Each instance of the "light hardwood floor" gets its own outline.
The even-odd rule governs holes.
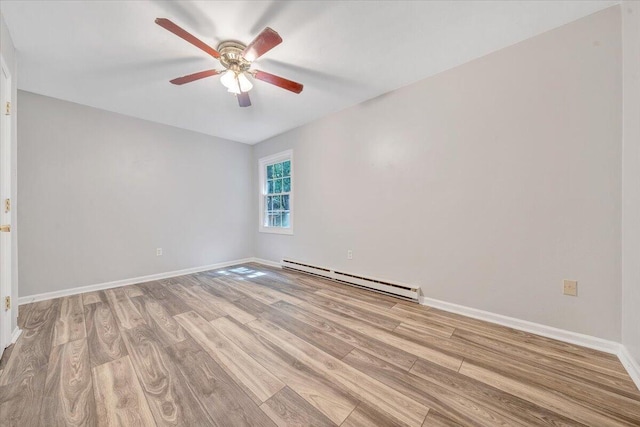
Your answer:
[[[640,425],[640,393],[615,356],[380,295],[313,277],[251,263],[226,269],[29,304],[20,308],[21,337],[0,363],[0,425],[15,426],[235,426],[319,426],[580,425],[603,426]]]

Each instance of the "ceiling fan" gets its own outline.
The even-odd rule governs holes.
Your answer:
[[[258,79],[298,94],[302,91],[304,85],[260,70],[250,69],[252,62],[282,42],[282,39],[277,32],[267,26],[248,46],[236,41],[222,41],[215,50],[168,19],[162,18],[156,18],[155,23],[178,36],[219,60],[224,70],[213,69],[199,72],[170,80],[171,84],[180,85],[215,75],[222,74],[221,83],[232,93],[237,96],[240,107],[252,106],[248,92],[254,86],[247,77],[249,75]]]

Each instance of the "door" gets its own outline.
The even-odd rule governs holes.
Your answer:
[[[0,55],[0,356],[6,347],[11,343],[11,311],[7,304],[7,297],[11,299],[11,228],[11,207],[10,203],[11,185],[11,107],[11,76],[4,60]]]

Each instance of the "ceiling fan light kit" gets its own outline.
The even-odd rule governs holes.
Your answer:
[[[304,85],[263,71],[250,69],[252,62],[282,42],[282,38],[272,29],[267,27],[248,45],[232,40],[223,42],[218,45],[217,50],[212,48],[171,21],[164,18],[158,18],[154,21],[160,26],[189,42],[220,61],[225,70],[207,70],[170,80],[171,84],[180,85],[215,75],[222,74],[221,83],[226,87],[228,92],[235,94],[241,107],[247,107],[251,105],[248,92],[254,87],[247,75],[298,94],[302,91]]]

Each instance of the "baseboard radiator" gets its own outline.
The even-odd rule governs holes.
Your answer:
[[[418,286],[414,286],[361,276],[328,268],[286,259],[282,259],[281,264],[282,268],[292,270],[330,279],[334,281],[353,286],[412,301],[417,303],[419,299],[420,289]]]

